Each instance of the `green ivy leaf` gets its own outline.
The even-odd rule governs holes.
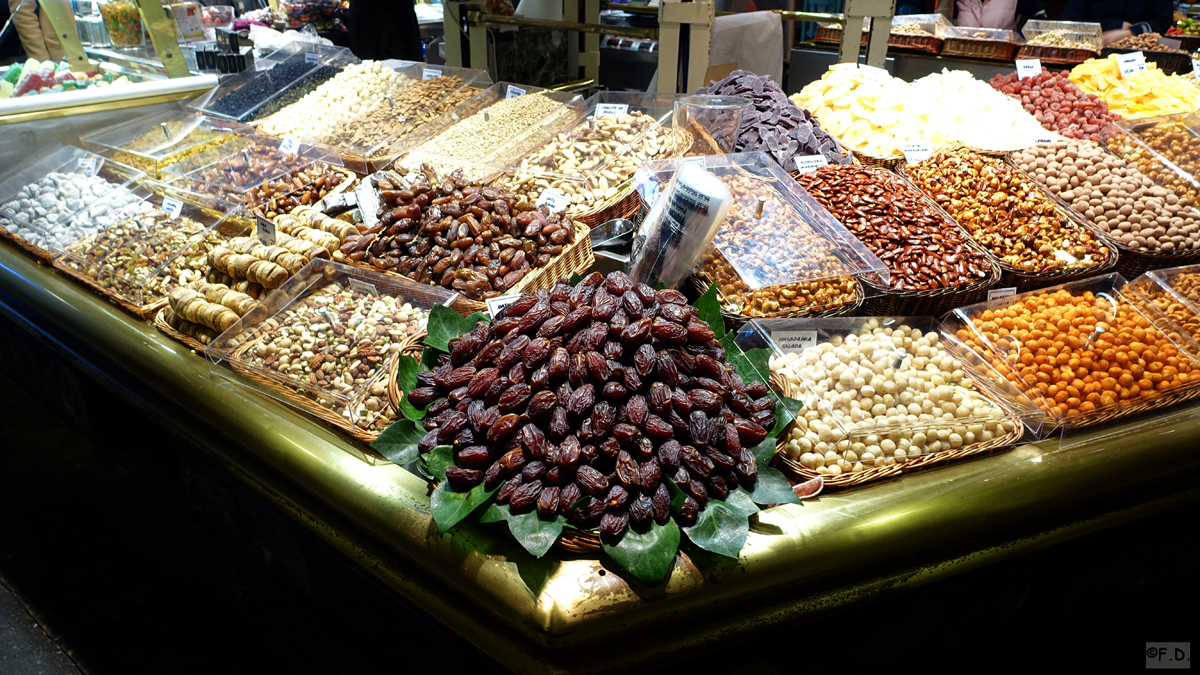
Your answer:
[[[777,438],[768,436],[765,440],[750,450],[755,457],[760,468],[768,466],[777,450]]]
[[[370,446],[396,465],[403,465],[416,461],[419,456],[417,445],[421,438],[427,433],[422,424],[410,419],[400,419],[389,425]]]
[[[442,482],[446,482],[446,469],[450,466],[454,465],[453,451],[451,446],[447,445],[439,445],[425,455],[425,463],[430,473],[437,479]]]
[[[665,287],[665,282],[661,281],[660,282],[654,285],[653,288],[656,291],[663,290]]]
[[[671,494],[671,512],[676,515],[680,514],[681,507],[687,496],[671,478],[664,478]]]
[[[417,409],[409,402],[407,394],[418,386],[417,373],[422,370],[422,366],[411,356],[403,354],[399,356],[397,371],[397,384],[404,395],[398,405],[401,412],[408,418],[412,420],[420,420],[424,418],[428,405],[421,409]]]
[[[423,348],[420,365],[422,369],[432,371],[437,367],[437,359],[446,352],[427,346]]]
[[[710,552],[736,559],[746,542],[749,531],[748,516],[736,512],[720,500],[710,499],[704,508],[699,512],[696,523],[682,529],[692,543]]]
[[[721,312],[720,304],[717,298],[717,291],[716,284],[711,284],[708,289],[694,304],[698,311],[697,317],[706,322],[714,331],[716,339],[720,340],[726,333],[724,322]]]
[[[760,509],[743,489],[739,487],[731,492],[724,501],[725,505],[733,511],[748,518],[751,515],[760,511]]]
[[[425,339],[425,344],[443,352],[449,352],[448,341],[469,332],[480,321],[488,321],[488,317],[478,311],[467,317],[463,317],[457,312],[443,305],[435,305],[431,310],[428,321],[427,328],[428,335]]]
[[[752,489],[747,490],[748,495],[754,503],[762,505],[787,503],[796,504],[801,503],[787,478],[780,472],[768,466],[760,464],[758,468],[758,474],[757,479]]]
[[[560,515],[550,521],[541,520],[535,511],[517,515],[512,514],[508,504],[502,505],[492,502],[479,519],[481,523],[489,523],[506,521],[510,532],[529,553],[540,559],[561,535],[566,519]]]
[[[802,401],[784,396],[777,396],[778,402],[775,409],[775,425],[769,434],[773,438],[777,437],[796,417],[800,409],[804,405]]]
[[[573,287],[577,286],[580,281],[584,278],[576,272],[572,272],[568,280],[569,286]]]
[[[773,351],[768,348],[754,348],[743,351],[736,343],[736,333],[731,331],[718,340],[726,349],[726,360],[742,378],[744,382],[749,383],[755,381],[767,382],[770,374],[769,359]]]
[[[647,584],[656,584],[666,578],[672,569],[680,541],[680,529],[672,518],[663,526],[651,521],[649,527],[641,531],[631,526],[617,543],[612,543],[602,536],[601,541],[603,550],[636,581]]]
[[[431,513],[438,528],[439,533],[444,533],[490,499],[496,490],[485,490],[482,483],[464,493],[451,491],[447,482],[443,480],[431,496],[430,503]],[[444,466],[441,472],[444,478]]]

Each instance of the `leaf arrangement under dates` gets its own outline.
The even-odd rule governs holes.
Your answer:
[[[510,306],[492,323],[481,313],[466,318],[445,307],[433,308],[421,361],[402,355],[397,380],[405,395],[399,406],[404,417],[385,430],[372,446],[395,464],[417,463],[417,470],[438,483],[431,497],[431,512],[439,531],[446,531],[476,511],[482,523],[506,522],[512,535],[531,555],[542,557],[568,527],[599,530],[603,551],[633,579],[656,584],[670,574],[683,531],[693,546],[735,559],[748,538],[750,518],[764,505],[799,502],[786,477],[769,466],[778,433],[794,418],[801,402],[776,396],[771,414],[752,409],[746,391],[762,392],[770,349],[741,350],[725,329],[713,288],[689,308],[678,292],[636,287],[622,274],[612,282],[598,275],[561,282],[553,291]],[[666,357],[667,379],[679,379],[669,355],[686,360],[682,348],[690,343],[695,354],[712,353],[683,383],[696,386],[694,395],[663,381],[652,354]],[[596,322],[573,311],[592,302],[598,288],[604,289]],[[521,356],[502,356],[510,342],[520,342]],[[688,418],[693,397],[708,413]],[[474,377],[494,364],[504,366],[507,378],[491,372]],[[703,434],[708,420],[717,430],[697,442],[691,432]],[[631,377],[612,375],[613,369],[629,369]],[[598,323],[600,332],[588,337],[589,326]],[[456,416],[454,403],[469,402]],[[635,359],[640,345],[652,347]],[[670,396],[684,403],[673,409]],[[757,442],[742,449],[747,437]]]

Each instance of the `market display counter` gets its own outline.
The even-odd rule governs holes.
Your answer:
[[[86,344],[155,393],[137,402],[182,434],[197,426],[206,432],[191,439],[221,438],[207,448],[240,478],[448,628],[517,672],[600,672],[622,667],[641,668],[683,657],[894,590],[915,586],[1197,498],[1200,405],[1173,413],[1167,421],[1096,441],[1073,440],[1070,449],[1059,449],[1056,441],[1022,446],[854,490],[824,494],[799,506],[787,505],[763,512],[737,562],[681,553],[670,581],[655,588],[633,587],[601,562],[555,552],[538,561],[498,528],[471,524],[438,536],[430,515],[425,481],[284,406],[213,375],[207,361],[75,285],[50,267],[36,264],[6,243],[0,247],[0,287],[18,301],[0,310],[19,325],[48,325]],[[191,413],[190,419],[170,419],[176,406]]]

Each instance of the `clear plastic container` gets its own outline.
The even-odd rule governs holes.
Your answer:
[[[1184,120],[1190,117],[1191,113],[1150,118],[1143,120],[1129,120],[1107,125],[1100,133],[1101,144],[1114,154],[1123,158],[1156,183],[1171,190],[1181,198],[1185,198],[1193,205],[1200,205],[1200,180],[1148,146],[1138,133],[1154,129],[1160,124],[1184,124]]]
[[[980,40],[1015,43],[1023,42],[1019,34],[1014,31],[1009,30],[973,27],[949,26],[944,34],[947,39],[954,38],[969,40]]]
[[[275,52],[254,70],[247,70],[225,81],[210,95],[193,104],[202,112],[208,115],[241,121],[249,119],[260,107],[320,66],[327,65],[344,66],[358,61],[347,49],[325,46],[304,42],[291,42]]]
[[[136,49],[142,47],[144,42],[144,35],[143,24],[138,5],[134,0],[98,0],[99,9],[112,46],[119,49]]]
[[[1135,290],[1165,318],[1167,324],[1160,326],[1176,344],[1188,347],[1194,342],[1200,342],[1200,264],[1147,272],[1130,282],[1128,287]],[[1200,353],[1192,352],[1193,357],[1200,358]]]
[[[554,92],[531,86],[500,82],[453,108],[440,118],[444,125],[438,132],[396,160],[391,168],[405,175],[419,170],[423,164],[430,164],[438,174],[463,169],[472,173],[463,175],[472,180],[484,180],[491,172],[482,167],[501,167],[521,154],[520,148],[532,149],[540,137],[543,143],[584,115],[581,96],[567,92]],[[407,136],[405,142],[417,140],[436,130],[434,122],[426,125],[418,132]]]
[[[630,181],[643,162],[681,156],[687,145],[670,126],[674,95],[630,92],[600,92],[586,101],[587,112],[583,118],[539,147],[526,153],[494,181],[495,185],[527,197],[530,201],[547,203],[554,211],[565,209],[570,216],[578,216],[587,213],[628,191]]]
[[[1041,20],[1033,19],[1026,22],[1021,31],[1028,46],[1065,48],[1070,49],[1084,49],[1099,53],[1103,47],[1101,36],[1102,29],[1099,23]]]
[[[232,121],[212,118],[197,113],[173,110],[146,118],[124,123],[82,136],[80,140],[83,145],[116,161],[139,169],[155,179],[160,179],[164,168],[182,160],[252,133],[252,129]]]
[[[59,146],[0,180],[0,228],[47,252],[72,241],[69,224],[79,212],[94,206],[97,200],[105,199],[113,189],[124,189],[143,179],[145,173],[74,146]],[[70,190],[77,190],[79,194],[72,196]],[[64,198],[48,199],[60,195]]]
[[[657,194],[684,162],[697,164],[722,181],[732,194],[733,203],[701,259],[697,276],[707,283],[716,283],[725,311],[744,316],[784,316],[830,310],[855,303],[862,297],[858,276],[870,275],[873,281],[886,287],[890,278],[886,266],[809,195],[765,153],[757,152],[646,162],[634,178],[634,185],[651,209],[635,239],[635,260],[640,246],[655,246],[653,228],[668,207],[666,197]]]
[[[240,209],[237,205],[181,190],[152,181],[144,181],[132,190],[141,200],[131,211],[137,211],[135,216],[118,222],[59,251],[54,265],[84,278],[107,293],[141,310],[165,301],[171,289],[203,278],[207,269],[207,251],[232,236],[244,234],[246,225],[236,218]]]
[[[297,206],[314,205],[323,195],[311,198],[313,183],[323,184],[317,191],[329,192],[338,185],[353,180],[353,173],[345,170],[338,154],[326,148],[262,137],[249,137],[223,147],[219,157],[197,156],[173,166],[166,176],[172,186],[242,204],[248,214],[272,218],[281,213],[287,213]],[[292,193],[310,195],[305,202],[281,206]]]
[[[906,33],[896,31],[898,26],[907,25],[914,25],[919,27],[934,36],[941,37],[952,25],[943,14],[923,14],[901,15],[892,17],[890,33],[893,35]]]
[[[1031,437],[1041,433],[1045,414],[1036,404],[957,340],[938,335],[938,319],[927,316],[753,320],[741,330],[753,344],[771,347],[771,373],[791,385],[790,397],[803,400],[799,421],[785,440],[784,456],[812,471],[836,462],[842,472],[852,473],[909,461],[939,451],[967,449],[979,443],[1008,444],[1020,439],[1027,429]]]
[[[1181,346],[1156,327],[1166,320],[1133,289],[1127,289],[1126,279],[1115,273],[956,309],[945,321],[940,329],[944,336],[954,336],[1013,383],[1047,412],[1047,427],[1062,426],[1069,431],[1090,427],[1118,418],[1169,405],[1200,392],[1200,366],[1187,354],[1195,352],[1194,342]]]
[[[469,98],[481,92],[493,83],[486,71],[420,63],[403,70],[401,74],[415,82],[390,100],[386,98],[327,138],[322,142],[373,161],[378,165],[386,164],[391,158],[386,150]]]
[[[312,261],[205,348],[211,362],[229,361],[235,370],[213,369],[243,386],[248,384],[288,404],[297,404],[282,392],[299,393],[359,428],[367,429],[380,409],[378,404],[368,408],[365,401],[386,392],[389,367],[406,341],[424,328],[428,313],[435,304],[450,306],[459,296],[440,287],[420,284],[396,275],[387,275],[322,259]],[[315,371],[311,364],[320,355],[328,366]],[[384,331],[366,330],[382,324]],[[236,371],[253,374],[247,379]],[[362,344],[371,344],[369,355]],[[275,386],[261,386],[265,381]]]
[[[1134,120],[1123,120],[1113,124],[1131,134],[1181,172],[1195,179],[1200,179],[1200,116],[1195,113],[1179,113]]]
[[[1012,61],[1017,51],[1024,42],[1020,35],[1010,30],[952,26],[945,30],[942,55],[957,56],[995,60]]]
[[[212,6],[205,6],[202,11],[202,16],[201,20],[205,39],[213,42],[216,38],[216,28],[229,28],[233,25],[235,13],[233,6],[225,5],[214,5]]]

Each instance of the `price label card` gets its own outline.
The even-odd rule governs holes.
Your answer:
[[[1033,77],[1041,73],[1042,69],[1039,59],[1018,59],[1015,61],[1016,67],[1016,71],[1018,75],[1019,79],[1025,79],[1029,77]]]
[[[989,290],[987,296],[987,301],[1012,297],[1016,294],[1016,287],[1008,287],[1006,288],[1000,288]]]
[[[319,62],[319,54],[315,52],[307,52],[305,55],[305,60],[306,64],[315,64]]]
[[[795,156],[796,170],[802,173],[815,170],[828,165],[828,159],[823,155],[819,154],[817,155]]]
[[[902,144],[902,151],[908,164],[917,163],[928,159],[932,153],[931,145],[927,142],[907,142]]]
[[[546,205],[552,213],[564,211],[570,204],[572,200],[559,190],[555,189],[549,189],[542,192],[535,204],[537,206]]]
[[[184,6],[172,6],[172,11],[181,35],[188,40],[203,39],[204,32],[200,14],[200,8],[197,6]]]
[[[508,305],[514,302],[522,296],[519,295],[507,295],[486,299],[485,302],[490,317],[495,318],[498,312]]]
[[[1146,72],[1147,69],[1143,52],[1139,51],[1131,53],[1118,55],[1118,62],[1122,78],[1126,78]]]
[[[1200,59],[1193,59],[1192,61],[1193,71],[1200,74]]]
[[[780,348],[786,352],[795,352],[802,351],[808,348],[816,346],[817,340],[817,330],[797,330],[795,331],[771,331],[770,336]]]
[[[368,282],[355,278],[351,278],[348,280],[350,289],[353,292],[369,296],[378,296],[379,294],[375,286]]]
[[[1040,136],[1034,139],[1035,144],[1045,144],[1054,143],[1055,139],[1049,136]]]
[[[289,138],[284,138],[279,147],[280,153],[287,155],[294,154],[298,151],[300,143],[298,139],[287,137]]]
[[[263,245],[272,246],[276,244],[276,226],[272,221],[262,216],[256,216],[256,237]]]
[[[164,197],[161,206],[161,210],[172,217],[179,217],[181,213],[183,205],[180,200],[169,197]]]
[[[431,79],[436,78],[441,76],[441,72],[435,69],[423,69],[422,79]]]
[[[862,72],[866,80],[876,82],[889,80],[891,76],[886,69],[872,66],[868,66],[863,64],[859,64],[859,68]]]
[[[506,98],[509,99],[514,98],[525,95],[526,91],[525,89],[510,85],[507,91]]]
[[[628,111],[628,105],[624,104],[597,104],[594,115],[595,118],[607,116],[618,116],[624,114]]]
[[[84,176],[91,177],[95,175],[98,171],[96,159],[95,157],[83,157],[78,160],[77,171]]]

